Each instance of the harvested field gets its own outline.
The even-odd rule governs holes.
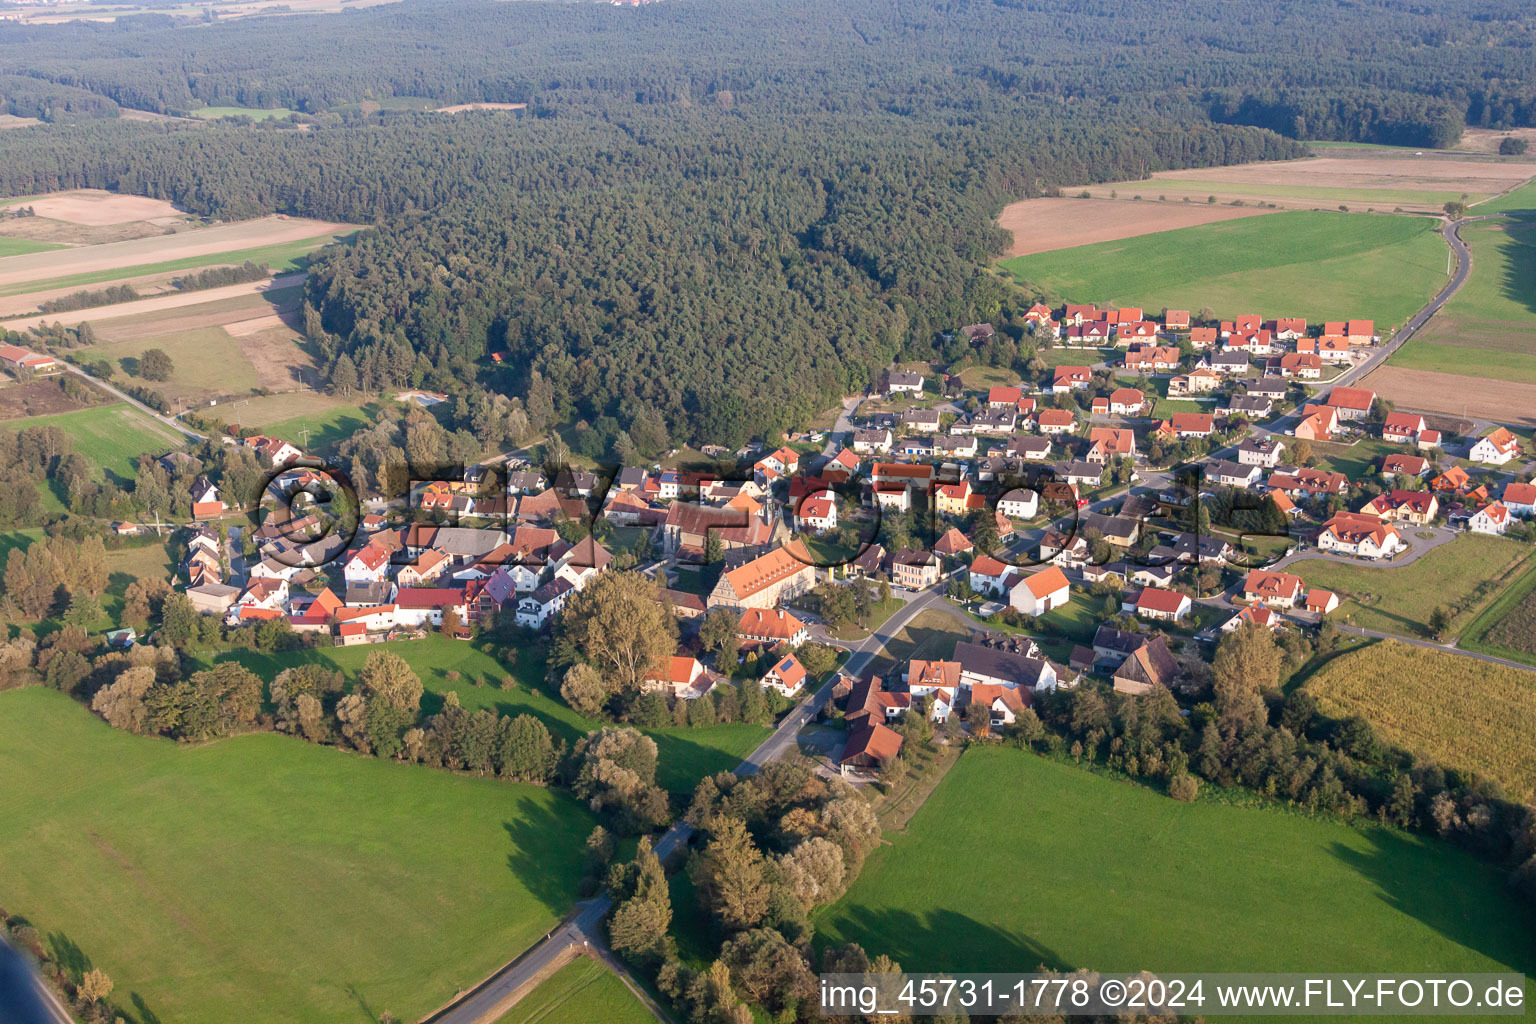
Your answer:
[[[1352,150],[1334,149],[1327,155],[1296,160],[1155,172],[1149,180],[1119,182],[1088,186],[1085,190],[1095,197],[1139,194],[1149,201],[1161,196],[1181,204],[1185,198],[1204,203],[1213,194],[1219,203],[1270,203],[1290,209],[1332,208],[1341,204],[1387,211],[1400,207],[1405,211],[1439,213],[1442,203],[1467,193],[1472,202],[1501,192],[1532,177],[1532,165],[1520,162],[1461,159],[1444,155],[1414,155],[1413,151]]]
[[[272,314],[223,325],[225,329],[231,336],[239,338],[260,334],[270,329],[287,327],[292,328],[296,325],[289,322],[293,317],[286,318],[279,314]]]
[[[1464,152],[1498,154],[1500,144],[1505,137],[1523,138],[1527,140],[1529,148],[1522,160],[1536,160],[1536,128],[1517,128],[1509,130],[1498,130],[1475,128],[1467,128],[1455,148],[1458,152]]]
[[[27,203],[39,217],[92,226],[116,225],[136,221],[148,221],[160,218],[178,219],[183,214],[168,201],[140,196],[118,194],[96,189],[82,189],[51,194]]]
[[[131,383],[152,388],[173,401],[200,403],[209,398],[250,393],[259,384],[254,369],[242,356],[240,344],[217,326],[192,330],[159,334],[150,338],[98,344],[88,348],[76,349],[74,353],[83,363],[106,360]],[[136,377],[140,356],[149,348],[161,349],[171,357],[173,370],[168,380],[161,382],[144,380]]]
[[[0,130],[14,128],[28,127],[44,123],[38,118],[24,117],[8,114],[0,114]]]
[[[1460,375],[1388,365],[1375,370],[1361,381],[1361,386],[1373,389],[1401,409],[1530,426],[1536,426],[1536,384],[1520,383],[1489,377],[1470,378]]]
[[[1051,198],[1039,198],[1013,203],[1004,208],[997,223],[1013,234],[1013,242],[1005,255],[1017,256],[1100,242],[1117,240],[1155,232],[1262,214],[1264,210],[1193,204]]]
[[[273,216],[167,235],[82,248],[57,250],[48,253],[0,259],[0,288],[38,281],[109,271],[124,270],[278,244],[313,239],[347,230],[348,226],[306,219]]]
[[[507,103],[473,102],[453,105],[436,108],[435,112],[453,114],[467,111],[484,110],[513,110],[526,108],[526,103]]]
[[[278,391],[287,391],[299,387],[316,388],[322,383],[321,369],[296,332],[278,317],[273,317],[279,324],[275,327],[234,337],[242,356],[254,368],[258,387]]]
[[[251,297],[257,302],[262,302],[260,297],[297,288],[303,283],[305,273],[292,273],[268,279],[191,292],[170,291],[160,295],[114,305],[5,320],[3,326],[7,329],[21,331],[45,322],[72,326],[88,320],[96,327],[102,322],[192,307],[205,307],[225,300]],[[228,319],[211,310],[202,310],[203,314],[214,318],[212,322],[222,326]],[[267,308],[254,304],[252,309],[264,317],[270,310],[270,304],[264,304]]]

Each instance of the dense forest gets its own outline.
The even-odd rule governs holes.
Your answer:
[[[1285,134],[1446,144],[1469,115],[1497,124],[1529,123],[1535,86],[1528,72],[1536,18],[1515,2],[1469,2],[1456,14],[1399,3],[1261,3],[1251,0],[1128,7],[1081,0],[1023,3],[982,0],[848,0],[833,7],[804,0],[691,0],[643,7],[459,1],[211,24],[139,16],[110,25],[0,26],[0,54],[11,74],[32,83],[10,103],[56,123],[0,134],[0,192],[13,195],[89,185],[171,199],[198,214],[232,220],[276,211],[373,225],[355,244],[319,258],[308,283],[306,327],[342,389],[465,382],[523,397],[535,431],[560,423],[593,424],[614,452],[642,410],[662,415],[667,441],[738,441],[803,421],[896,357],[953,356],[952,327],[997,316],[1012,287],[984,267],[1005,241],[991,221],[1004,201],[1090,181],[1140,177],[1159,169],[1292,157],[1302,152]],[[207,103],[294,108],[294,121],[152,123],[94,116],[82,93],[103,103],[178,115]],[[526,111],[443,115],[366,102],[406,96],[449,102],[527,102]]]

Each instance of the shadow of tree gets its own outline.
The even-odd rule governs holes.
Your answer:
[[[555,808],[544,806],[541,802],[525,801],[520,805],[523,813],[516,819],[504,821],[503,826],[512,847],[506,858],[508,868],[523,886],[551,913],[558,917],[568,911],[578,897],[578,884],[586,868],[580,846],[597,820],[574,799],[561,795]]]
[[[946,908],[919,915],[906,910],[869,910],[849,907],[836,917],[836,943],[824,932],[817,937],[822,947],[857,941],[869,955],[887,954],[909,972],[960,970],[975,972],[999,971],[1026,972],[1041,968],[1066,972],[1074,968],[1052,949],[1027,936],[990,925]],[[943,950],[944,962],[934,962],[934,951]]]
[[[1519,216],[1504,225],[1504,238],[1500,240],[1505,256],[1505,271],[1500,288],[1506,298],[1536,313],[1536,211],[1519,211]]]
[[[53,932],[48,935],[48,944],[55,960],[75,984],[79,984],[84,976],[92,967],[90,959],[76,943],[61,932]]]
[[[1371,849],[1361,850],[1334,843],[1329,853],[1376,885],[1381,899],[1398,911],[1429,926],[1445,938],[1530,977],[1536,977],[1536,945],[1517,901],[1510,896],[1501,871],[1459,848],[1381,829],[1362,832]]]
[[[161,1019],[153,1012],[139,993],[133,992],[130,997],[137,1019],[136,1024],[162,1024]]]

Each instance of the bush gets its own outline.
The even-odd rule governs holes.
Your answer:
[[[1192,802],[1196,799],[1199,789],[1199,781],[1187,772],[1179,772],[1170,779],[1168,790],[1169,796],[1178,801],[1188,803]]]

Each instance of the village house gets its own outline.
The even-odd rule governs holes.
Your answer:
[[[1191,344],[1197,351],[1212,348],[1218,339],[1218,329],[1213,327],[1191,327],[1189,334]]]
[[[1086,366],[1061,365],[1056,367],[1053,376],[1051,390],[1058,394],[1085,389],[1091,384],[1092,370]]]
[[[1140,373],[1172,371],[1178,369],[1182,356],[1178,347],[1164,346],[1139,346],[1127,352],[1123,360],[1124,366],[1128,369]]]
[[[1519,455],[1519,438],[1505,427],[1500,426],[1489,432],[1471,446],[1467,457],[1472,461],[1492,465],[1504,465]]]
[[[1375,392],[1369,389],[1350,387],[1334,387],[1328,394],[1327,405],[1337,410],[1339,421],[1364,421],[1369,415],[1377,396]]]
[[[1227,405],[1218,412],[1228,418],[1239,415],[1251,420],[1261,419],[1270,415],[1273,407],[1272,401],[1267,397],[1256,395],[1234,395],[1229,399]]]
[[[1179,675],[1179,664],[1168,648],[1164,637],[1160,634],[1149,638],[1138,634],[1131,634],[1138,639],[1136,645],[1123,659],[1112,675],[1112,683],[1115,691],[1133,696],[1150,694],[1158,687],[1171,687]]]
[[[1172,332],[1189,330],[1191,325],[1191,318],[1189,310],[1174,310],[1164,308],[1164,326],[1167,331]]]
[[[1304,495],[1337,494],[1342,495],[1347,493],[1349,481],[1342,473],[1308,468],[1301,468],[1286,472],[1272,473],[1266,485],[1273,490],[1281,491],[1293,497]]]
[[[1281,624],[1280,616],[1271,608],[1263,604],[1254,604],[1244,607],[1220,625],[1219,630],[1224,633],[1233,632],[1249,624],[1272,630],[1278,629]]]
[[[1024,638],[1016,638],[1012,641],[993,641],[985,643],[958,641],[952,658],[961,666],[960,683],[962,690],[973,690],[978,686],[990,686],[1008,689],[1024,689],[1040,692],[1054,690],[1061,680],[1056,668],[1040,654],[1038,646]]]
[[[217,518],[226,511],[226,504],[220,497],[218,488],[204,475],[200,475],[194,481],[191,487],[191,511],[195,519]]]
[[[864,428],[855,430],[853,434],[852,445],[854,451],[863,454],[880,454],[889,451],[892,443],[892,435],[890,429],[874,429]]]
[[[969,584],[974,592],[995,596],[1002,592],[1004,580],[1011,571],[1010,567],[987,554],[980,554],[975,557],[969,567]]]
[[[1144,587],[1133,602],[1127,602],[1123,607],[1128,611],[1134,610],[1135,614],[1141,617],[1161,621],[1179,621],[1186,617],[1192,609],[1192,602],[1189,596],[1180,592],[1154,587]]]
[[[454,613],[462,624],[468,619],[468,606],[464,590],[449,588],[403,588],[397,591],[395,599],[395,621],[398,626],[407,627],[441,626],[446,614]]]
[[[1287,341],[1295,341],[1306,336],[1307,332],[1307,322],[1305,318],[1287,317],[1278,317],[1264,323],[1263,328],[1270,331],[1278,340]]]
[[[711,536],[716,537],[722,551],[744,550],[755,553],[766,548],[772,541],[773,529],[770,523],[741,505],[717,507],[685,502],[673,502],[667,508],[661,531],[662,550],[668,555],[687,561],[702,562]]]
[[[517,604],[516,621],[519,626],[541,631],[563,609],[574,588],[567,579],[555,579],[520,599]]]
[[[1536,515],[1536,484],[1512,481],[1505,484],[1501,497],[1502,502],[1512,514],[1523,517]]]
[[[838,518],[836,498],[830,489],[808,496],[801,500],[793,513],[796,531],[820,534],[836,528]]]
[[[1422,456],[1406,455],[1391,455],[1383,457],[1381,471],[1383,475],[1388,476],[1401,475],[1421,478],[1430,470],[1430,462]]]
[[[1220,485],[1245,489],[1256,485],[1262,477],[1261,467],[1224,460],[1219,460],[1207,466],[1206,475]]]
[[[850,729],[844,752],[839,762],[841,768],[868,771],[878,771],[899,755],[903,740],[902,736],[882,723],[866,719]]]
[[[1218,374],[1229,376],[1248,373],[1250,365],[1247,353],[1240,351],[1224,350],[1211,356],[1209,363],[1209,369]]]
[[[1122,322],[1116,326],[1115,334],[1116,344],[1122,346],[1143,342],[1154,341],[1158,335],[1158,326],[1155,322],[1142,320],[1128,323]]]
[[[760,647],[773,648],[781,644],[794,648],[805,642],[809,634],[807,625],[789,612],[770,608],[749,608],[743,612],[737,626],[736,635],[743,650],[749,651]]]
[[[1394,489],[1367,502],[1360,510],[1362,514],[1373,515],[1390,522],[1406,522],[1418,525],[1429,524],[1440,510],[1438,500],[1432,491],[1413,491]]]
[[[932,433],[939,430],[941,422],[941,413],[936,409],[911,409],[902,414],[900,421],[903,427],[908,430],[923,433]]]
[[[1055,564],[1038,572],[1020,576],[1010,589],[1009,604],[1024,615],[1037,616],[1070,603],[1070,583],[1061,568]]]
[[[889,395],[905,394],[920,395],[924,389],[925,379],[923,374],[912,371],[894,371],[888,374],[886,392]]]
[[[1338,428],[1338,411],[1337,407],[1308,404],[1302,409],[1302,418],[1293,431],[1294,436],[1299,440],[1320,441],[1329,441]]]
[[[1042,409],[1036,417],[1038,428],[1042,434],[1051,435],[1058,435],[1070,433],[1075,425],[1075,416],[1071,411],[1062,409]]]
[[[1280,376],[1284,378],[1320,379],[1322,370],[1322,360],[1317,353],[1296,352],[1282,355],[1279,362]]]
[[[1304,610],[1315,615],[1323,616],[1333,611],[1339,606],[1340,600],[1336,594],[1330,591],[1318,588],[1312,588],[1307,593],[1304,605]]]
[[[1089,450],[1084,456],[1085,461],[1103,464],[1117,457],[1135,458],[1137,454],[1135,436],[1132,430],[1121,428],[1095,427],[1090,430],[1089,439]]]
[[[1114,326],[1105,321],[1099,321],[1078,325],[1068,326],[1065,337],[1065,344],[1070,347],[1101,347],[1109,344],[1113,336]]]
[[[702,664],[691,655],[680,653],[668,657],[642,680],[641,686],[642,692],[663,692],[676,699],[692,700],[700,696],[712,687],[713,680],[708,677]]]
[[[816,571],[810,554],[796,541],[768,552],[742,565],[723,573],[708,597],[708,607],[770,608],[812,590],[816,583]]]
[[[892,553],[890,571],[893,584],[911,590],[920,590],[937,583],[940,575],[940,565],[938,557],[931,551],[904,548]]]
[[[1509,527],[1512,518],[1509,509],[1499,501],[1494,501],[1475,512],[1467,521],[1468,530],[1475,533],[1494,535],[1503,535]]]
[[[793,698],[803,687],[808,677],[808,672],[793,654],[787,654],[766,672],[761,680],[762,686],[776,690],[784,697]]]
[[[1427,424],[1423,416],[1418,414],[1394,411],[1385,418],[1382,428],[1382,436],[1384,440],[1400,443],[1411,443],[1417,440],[1419,434],[1426,429]]]
[[[1135,416],[1140,415],[1146,405],[1147,399],[1143,392],[1134,388],[1116,388],[1109,397],[1109,411],[1112,415]]]
[[[1247,601],[1260,602],[1271,607],[1290,608],[1295,606],[1301,598],[1304,582],[1300,577],[1288,573],[1259,569],[1249,571],[1244,583],[1243,596]]]
[[[1205,438],[1210,436],[1213,431],[1213,415],[1204,413],[1174,413],[1171,418],[1162,422],[1158,428],[1158,433],[1175,435],[1180,438]]]
[[[998,498],[997,512],[1006,517],[1024,520],[1032,519],[1038,512],[1039,495],[1035,490],[1026,488],[1013,488]]]
[[[1377,517],[1355,513],[1339,512],[1323,524],[1317,539],[1318,547],[1323,550],[1353,555],[1360,558],[1378,559],[1390,556],[1406,546],[1396,528]]]
[[[989,409],[1006,409],[1010,408],[1017,410],[1018,403],[1023,396],[1021,387],[1015,386],[994,386],[989,389],[986,402]]]
[[[1221,377],[1206,367],[1183,375],[1175,375],[1169,379],[1168,394],[1171,399],[1188,395],[1205,393],[1218,388],[1221,382]]]

